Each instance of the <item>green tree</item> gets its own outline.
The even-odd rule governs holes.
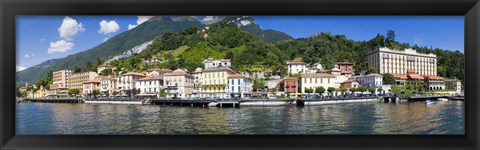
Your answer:
[[[354,87],[351,88],[349,88],[349,90],[352,94],[353,93],[358,90]]]
[[[325,88],[322,86],[318,86],[320,87],[316,87],[315,92],[316,93],[317,93],[321,95],[325,92]]]
[[[362,92],[362,94],[368,90],[367,87],[363,86],[359,86],[361,87],[358,87],[358,91],[361,92]]]
[[[336,89],[333,87],[328,87],[327,90],[329,93],[333,95],[333,93]]]
[[[102,70],[100,74],[101,76],[105,76],[112,75],[113,71],[112,73],[112,69],[105,69],[103,70]]]
[[[16,97],[21,97],[21,92],[20,92],[18,87],[17,86],[15,92],[16,90]]]
[[[97,60],[96,64],[97,63],[96,65],[98,66],[103,64],[105,62],[103,58],[99,57],[97,57],[96,62]]]
[[[73,68],[72,72],[75,73],[79,73],[83,71],[81,70],[83,69],[79,68],[76,64]]]
[[[165,89],[161,89],[160,92],[160,97],[164,97],[162,98],[166,97],[167,93],[166,93]]]
[[[396,83],[396,79],[395,78],[392,74],[387,73],[383,75],[383,83],[387,85],[392,85]]]
[[[100,94],[100,90],[96,89],[95,88],[92,92],[92,94],[94,97],[94,98],[98,97],[96,96]]]
[[[380,87],[376,90],[381,94],[385,94],[383,92],[383,88],[381,87]]]
[[[253,81],[253,87],[252,85],[253,90],[257,92],[260,91],[264,90],[265,86],[266,83],[262,80],[264,79],[259,78],[255,78]]]
[[[369,92],[373,95],[377,94],[375,93],[376,89],[373,87],[369,87],[367,88]]]
[[[188,34],[188,35],[192,34],[197,33],[197,31],[201,30],[197,27],[195,26],[192,26],[188,27],[188,28],[184,30],[184,34]]]
[[[271,88],[270,91],[273,95],[276,95],[277,89],[275,88]]]
[[[368,68],[367,74],[374,74],[378,73],[377,69],[373,67],[369,67],[371,68]]]
[[[344,87],[340,87],[339,90],[342,94],[342,95],[346,95],[345,94],[347,90],[348,89]]]
[[[395,31],[393,30],[388,30],[387,32],[387,36],[385,40],[385,43],[390,43],[395,41]]]
[[[312,92],[313,94],[313,88],[306,88],[305,91],[306,94],[307,92],[307,99],[309,97]]]
[[[80,92],[80,90],[78,89],[69,89],[67,93],[69,94],[67,95],[74,96],[75,96],[79,94]]]

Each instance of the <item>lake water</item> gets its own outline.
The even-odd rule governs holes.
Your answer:
[[[157,105],[131,105],[97,104],[35,103],[17,103],[16,134],[460,134],[464,135],[464,102],[458,101],[449,101],[427,106],[424,102],[387,103],[379,102],[340,104],[301,107],[293,106],[267,107],[216,108],[161,106]]]

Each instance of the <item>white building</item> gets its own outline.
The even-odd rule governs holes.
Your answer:
[[[165,73],[169,73],[174,72],[172,70],[168,69],[163,69],[154,68],[147,70],[147,76],[163,76]]]
[[[173,98],[173,97],[185,99],[190,97],[193,91],[195,78],[191,75],[180,69],[178,69],[170,73],[165,73],[163,77],[164,81],[164,85],[166,89],[167,94],[167,98]]]
[[[202,92],[202,86],[203,80],[202,76],[203,70],[202,68],[198,67],[195,71],[191,73],[194,77],[195,78],[194,83],[194,89],[192,95],[193,93],[196,97],[199,92]]]
[[[122,75],[118,78],[117,79],[117,86],[121,95],[124,96],[132,96],[138,93],[138,92],[135,86],[135,82],[141,78],[146,77],[143,74],[134,72],[129,72],[127,73]]]
[[[103,70],[108,69],[112,69],[113,67],[113,66],[105,64],[101,65],[100,64],[97,68],[97,73],[100,74]]]
[[[383,76],[379,74],[371,74],[367,75],[363,75],[357,76],[352,77],[357,81],[358,81],[360,85],[365,86],[373,87],[377,88],[382,86],[383,84]]]
[[[372,67],[377,68],[380,74],[390,73],[391,74],[407,74],[407,70],[415,70],[418,74],[423,75],[430,75],[437,76],[437,64],[436,55],[432,54],[424,54],[418,53],[412,49],[405,49],[404,51],[398,50],[392,50],[388,48],[378,48],[368,53],[368,67]]]
[[[231,96],[229,97],[236,98],[234,97],[244,98],[246,94],[247,93],[252,92],[252,87],[253,83],[252,80],[249,79],[242,75],[237,73],[238,74],[233,74],[228,76],[228,89],[227,93]]]
[[[101,95],[106,97],[110,97],[115,95],[114,93],[116,86],[116,79],[110,76],[101,76],[100,78],[99,76],[100,82],[100,91]]]
[[[306,66],[306,63],[304,62],[300,62],[288,61],[287,64],[288,73],[291,74],[295,74],[300,73],[304,74],[308,72],[308,70]]]
[[[205,67],[206,70],[206,68],[215,67],[221,67],[219,66],[230,67],[231,65],[231,60],[229,59],[218,59],[208,58],[204,60],[203,59],[203,63]]]
[[[451,90],[455,90],[457,92],[461,92],[462,88],[461,81],[457,79],[446,79],[444,80],[445,84],[445,89]]]
[[[135,82],[136,84],[136,88],[141,92],[136,96],[140,96],[151,97],[160,98],[160,93],[161,89],[164,89],[164,85],[163,78],[160,76],[147,76],[145,77],[140,79]]]

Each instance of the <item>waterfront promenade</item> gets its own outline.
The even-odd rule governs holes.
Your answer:
[[[285,106],[289,105],[296,106],[321,105],[330,104],[351,103],[366,102],[377,102],[381,101],[388,102],[396,102],[400,98],[389,96],[370,96],[366,97],[347,97],[325,98],[297,99],[201,99],[203,100],[195,99],[77,99],[73,98],[69,99],[29,99],[28,102],[53,103],[77,103],[100,104],[126,104],[149,105],[179,106],[200,107],[253,107],[276,106]],[[414,102],[415,101],[437,100],[440,98],[446,98],[450,100],[462,101],[464,97],[454,96],[412,96],[403,100]]]

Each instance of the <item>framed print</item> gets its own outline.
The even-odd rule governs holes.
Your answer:
[[[2,1],[1,28],[2,39],[1,64],[1,147],[5,149],[141,149],[158,148],[162,149],[267,148],[302,149],[316,148],[373,149],[397,148],[402,149],[478,149],[478,73],[478,60],[479,8],[478,1],[370,1],[355,2],[349,1],[202,1],[99,1],[20,1]]]

